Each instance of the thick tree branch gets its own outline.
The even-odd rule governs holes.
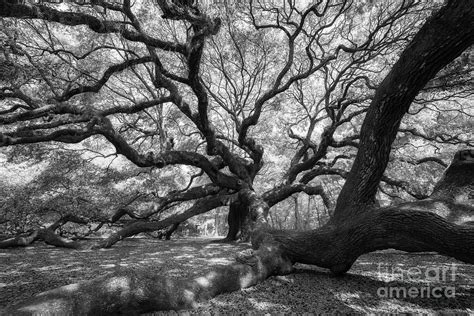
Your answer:
[[[378,185],[389,159],[391,145],[396,136],[401,120],[417,94],[436,73],[464,51],[468,47],[474,43],[474,5],[471,1],[463,0],[461,1],[450,1],[426,22],[402,54],[390,72],[378,88],[368,111],[361,130],[361,138],[357,155],[347,180],[339,196],[334,219],[340,220],[364,210],[366,205],[373,203]]]
[[[182,213],[168,217],[168,218],[156,222],[142,221],[135,222],[116,233],[94,247],[104,248],[102,247],[109,248],[117,242],[127,237],[140,233],[154,231],[165,228],[173,224],[180,223],[196,215],[204,213],[220,206],[228,205],[235,199],[235,195],[222,194],[220,194],[203,198],[197,201],[193,206]]]
[[[332,208],[331,202],[324,189],[321,185],[312,185],[312,186],[302,183],[295,183],[293,184],[280,186],[266,192],[262,196],[263,199],[270,207],[286,199],[292,195],[296,193],[304,192],[309,195],[318,195],[322,197],[323,202],[328,209]]]
[[[126,24],[122,22],[107,21],[103,21],[91,15],[77,12],[63,12],[44,5],[13,4],[7,0],[0,0],[0,16],[5,17],[40,19],[53,22],[57,22],[62,24],[71,26],[82,25],[86,25],[92,30],[97,33],[115,33],[119,34],[129,41],[141,42],[149,46],[159,48],[163,50],[179,52],[183,54],[187,51],[185,45],[160,40],[138,32],[129,30]]]
[[[96,84],[85,86],[81,86],[65,92],[59,97],[57,99],[58,102],[63,102],[68,100],[74,96],[82,93],[93,92],[98,92],[107,82],[111,76],[126,69],[137,65],[142,64],[153,61],[153,58],[149,56],[145,56],[140,58],[127,60],[119,64],[116,64],[109,67],[107,69],[103,74],[101,78],[97,80]]]

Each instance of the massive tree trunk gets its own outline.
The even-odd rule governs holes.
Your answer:
[[[248,222],[248,218],[249,210],[248,206],[238,200],[229,205],[228,219],[228,233],[223,241],[233,241],[237,240],[248,241],[250,237]]]
[[[444,67],[474,43],[474,6],[472,1],[465,0],[459,1],[447,1],[446,6],[434,15],[420,30],[404,51],[397,62],[377,89],[361,128],[359,149],[345,184],[338,198],[333,221],[343,221],[349,216],[355,216],[364,211],[375,202],[375,195],[380,181],[388,163],[392,144],[397,134],[402,119],[419,91]]]
[[[373,202],[377,186],[384,172],[390,152],[390,147],[402,118],[416,94],[438,70],[447,64],[474,42],[474,3],[470,0],[450,1],[427,21],[404,52],[378,90],[368,112],[362,128],[358,154],[338,201],[334,218],[330,223],[321,229],[305,232],[290,232],[270,230],[266,224],[267,205],[261,197],[251,190],[241,190],[239,198],[248,205],[253,226],[252,243],[255,253],[239,257],[237,263],[192,280],[173,281],[145,272],[130,271],[76,285],[70,285],[47,292],[11,308],[12,312],[28,314],[47,312],[62,314],[132,314],[146,311],[191,308],[198,301],[222,293],[250,286],[271,275],[289,273],[294,262],[314,264],[329,269],[337,275],[346,272],[361,254],[380,249],[393,248],[408,251],[434,251],[474,265],[474,226],[462,224],[462,220],[473,215],[472,194],[473,178],[461,184],[447,175],[456,168],[473,171],[474,165],[474,151],[461,151],[456,157],[464,157],[453,162],[431,199],[384,208],[374,208]],[[458,187],[457,191],[464,192],[467,188],[467,198],[453,199],[446,194],[437,194],[444,188]],[[454,214],[457,219],[454,224],[450,214]]]

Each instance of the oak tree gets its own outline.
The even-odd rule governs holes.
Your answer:
[[[391,159],[390,153],[403,119],[422,89],[444,68],[474,43],[474,5],[469,1],[448,1],[439,8],[412,1],[391,2],[369,10],[375,17],[368,28],[361,27],[360,33],[348,32],[359,27],[364,8],[347,1],[320,1],[302,9],[292,2],[281,9],[250,1],[247,13],[235,22],[230,15],[218,18],[195,3],[164,0],[134,4],[93,0],[90,7],[66,3],[62,6],[18,4],[1,0],[0,15],[12,22],[31,27],[38,35],[27,32],[20,36],[13,34],[5,56],[4,67],[10,71],[10,79],[1,90],[2,106],[0,121],[6,128],[2,131],[1,146],[49,142],[77,143],[99,135],[136,166],[162,168],[174,165],[189,165],[206,175],[208,183],[179,190],[157,200],[155,207],[139,215],[127,209],[119,210],[110,221],[127,214],[137,220],[94,247],[109,247],[121,239],[143,232],[161,229],[223,205],[229,205],[230,230],[228,240],[240,235],[250,236],[254,251],[240,256],[235,264],[193,280],[171,280],[144,272],[130,271],[52,290],[12,308],[25,313],[45,311],[97,314],[191,308],[199,300],[253,285],[271,275],[290,273],[295,262],[318,265],[338,274],[346,273],[361,254],[381,249],[393,248],[406,251],[434,251],[468,263],[474,263],[474,227],[466,224],[472,217],[474,154],[472,150],[459,151],[429,196],[418,196],[420,200],[383,207],[377,205],[376,196],[381,182],[404,187],[383,173]],[[287,128],[288,137],[296,141],[296,150],[279,184],[268,190],[259,190],[257,178],[265,165],[263,133],[258,124],[277,110],[284,111],[283,94],[292,94],[307,114],[304,118],[309,124],[303,137],[299,128]],[[320,196],[332,213],[329,222],[321,228],[302,232],[273,230],[266,221],[271,207],[298,192]],[[170,106],[179,110],[179,125],[196,145],[196,150],[180,150],[179,144],[173,145],[158,121],[151,123],[149,111],[161,111]],[[78,248],[87,246],[58,238],[55,234],[56,224],[10,243],[25,244],[39,236],[49,243]],[[340,175],[345,181],[334,208],[318,176]],[[161,209],[177,201],[196,201],[188,210],[159,221],[147,221]],[[68,43],[57,34],[65,28],[95,33],[83,43]],[[381,61],[389,62],[393,50],[401,52],[381,82],[369,75]],[[136,135],[150,137],[154,133],[161,140],[148,152],[132,141]],[[355,157],[349,172],[336,167],[339,161],[349,159]],[[308,85],[321,90],[321,99],[308,99]],[[345,154],[327,158],[329,148],[348,148]],[[341,127],[363,119],[363,124],[344,134]],[[460,136],[449,139],[456,144],[473,145]],[[230,46],[220,45],[218,40],[221,33],[230,40]],[[432,10],[433,14],[420,26],[418,20]],[[320,121],[325,123],[317,138],[314,131]],[[157,6],[161,13],[145,9],[145,4]],[[411,135],[424,135],[416,129],[404,129]],[[93,7],[104,8],[100,15]],[[273,48],[283,42],[279,52]],[[94,54],[108,56],[105,61]],[[247,37],[251,29],[258,31]]]

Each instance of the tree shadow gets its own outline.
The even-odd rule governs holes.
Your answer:
[[[325,269],[307,265],[296,265],[293,273],[289,275],[273,277],[251,288],[233,293],[223,294],[202,305],[194,314],[207,313],[227,314],[232,313],[276,314],[287,313],[381,313],[444,313],[469,315],[474,307],[473,292],[474,267],[459,262],[453,259],[434,254],[414,255],[396,251],[390,252],[378,252],[362,256],[354,265],[348,274],[341,277],[335,277]],[[452,268],[453,263],[456,268],[455,278],[451,280],[451,274],[446,279],[427,276],[423,274],[437,269]],[[406,272],[418,271],[414,269],[418,269],[423,273],[417,278],[408,278]],[[446,295],[446,290],[452,288],[454,295]],[[384,270],[390,267],[389,274]]]
[[[231,293],[223,294],[201,305],[197,310],[189,312],[194,315],[241,313],[259,314],[304,313],[410,313],[437,313],[441,312],[467,314],[474,309],[473,293],[474,267],[437,254],[410,254],[394,251],[381,251],[361,256],[348,273],[342,277],[335,277],[326,270],[314,266],[297,264],[291,275],[272,277],[254,287]],[[0,309],[6,305],[25,300],[42,291],[112,273],[124,268],[145,269],[161,276],[181,278],[200,276],[216,267],[233,263],[236,254],[249,248],[247,244],[220,244],[210,243],[208,238],[164,241],[149,239],[127,239],[110,249],[77,251],[42,245],[16,249],[0,250]],[[377,291],[386,288],[419,289],[426,286],[446,288],[453,285],[455,289],[455,296],[438,298],[414,296],[385,297]],[[456,267],[455,278],[435,279],[424,276],[418,280],[408,279],[406,272],[418,267],[423,273],[432,268],[452,268]]]
[[[0,310],[8,305],[28,299],[34,295],[53,288],[94,278],[131,268],[152,271],[159,275],[173,278],[197,276],[206,273],[215,267],[235,262],[233,255],[242,250],[247,249],[249,245],[210,244],[208,238],[198,239],[181,239],[166,241],[151,239],[128,238],[109,249],[85,250],[77,250],[58,248],[39,243],[25,248],[0,249]]]

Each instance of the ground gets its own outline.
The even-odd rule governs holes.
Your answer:
[[[344,313],[405,312],[429,313],[438,312],[474,314],[474,267],[446,257],[431,253],[409,254],[390,250],[361,256],[346,276],[337,278],[330,275],[327,270],[305,265],[296,265],[296,272],[287,276],[273,277],[254,287],[240,291],[221,295],[203,304],[196,310],[179,314],[221,314],[246,312],[252,314],[311,313],[340,312]],[[234,255],[250,246],[243,244],[222,244],[210,243],[211,239],[198,238],[166,241],[146,239],[128,239],[119,243],[113,249],[81,251],[61,249],[39,243],[26,248],[0,249],[0,314],[6,305],[26,299],[35,294],[55,287],[93,278],[124,268],[145,268],[174,277],[200,275],[216,266],[233,262]],[[155,313],[165,315],[170,313]]]

